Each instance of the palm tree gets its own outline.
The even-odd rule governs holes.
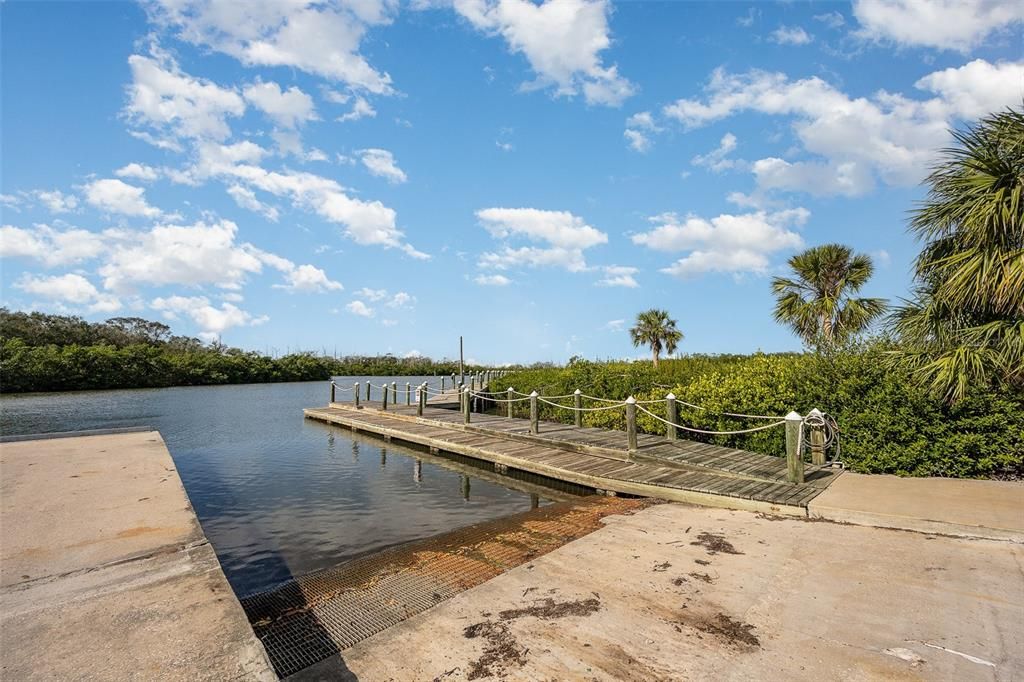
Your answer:
[[[651,309],[638,314],[636,324],[629,331],[634,346],[649,345],[652,351],[654,369],[658,367],[659,357],[663,349],[670,354],[675,352],[678,344],[684,337],[683,333],[676,328],[676,321],[669,318],[667,311],[656,309]]]
[[[896,356],[924,384],[949,401],[961,400],[973,383],[1004,383],[1009,386],[1024,386],[1024,112],[1010,109],[987,117],[961,131],[953,131],[957,146],[941,151],[940,160],[926,181],[930,187],[927,197],[914,212],[909,229],[925,243],[915,263],[915,298],[898,309],[891,319],[905,346]]]
[[[774,315],[776,321],[788,325],[809,346],[831,348],[867,328],[871,322],[885,311],[887,301],[877,298],[854,298],[873,273],[872,260],[865,254],[854,254],[851,248],[840,244],[826,244],[811,248],[790,258],[788,262],[795,275],[795,279],[777,277],[772,280],[772,289],[777,299]]]

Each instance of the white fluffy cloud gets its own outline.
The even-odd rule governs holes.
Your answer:
[[[336,118],[337,122],[346,122],[358,120],[364,118],[371,118],[375,117],[377,113],[375,108],[371,105],[369,101],[362,97],[357,97],[353,103],[352,109],[348,112]]]
[[[359,52],[361,42],[368,27],[389,23],[397,3],[391,0],[356,0],[352,2],[301,0],[262,2],[238,2],[211,0],[157,0],[150,5],[152,18],[165,25],[177,29],[180,38],[197,45],[204,45],[234,57],[246,65],[279,66],[291,67],[373,93],[386,94],[392,91],[390,76],[372,67]]]
[[[153,309],[162,312],[167,319],[175,320],[180,315],[185,315],[198,325],[201,330],[200,336],[208,340],[213,340],[232,327],[260,325],[270,319],[266,316],[256,317],[228,302],[222,302],[219,308],[212,305],[208,298],[201,296],[194,297],[170,296],[156,298],[150,304]]]
[[[63,266],[95,258],[105,251],[103,235],[75,228],[60,230],[46,225],[36,225],[29,229],[4,224],[0,229],[0,258],[25,258],[35,260],[48,267]]]
[[[245,99],[261,110],[278,125],[288,128],[293,128],[307,121],[316,120],[317,116],[313,99],[297,87],[293,86],[284,91],[276,82],[256,82],[246,87],[243,91]]]
[[[636,91],[634,85],[619,74],[616,65],[605,66],[599,54],[612,45],[608,21],[611,5],[605,0],[548,0],[540,4],[527,0],[454,0],[454,8],[477,29],[503,37],[512,52],[522,54],[537,75],[536,82],[524,85],[528,88],[553,87],[558,96],[574,96],[582,93],[587,103],[617,106]]]
[[[634,276],[640,270],[635,267],[611,265],[612,266],[602,266],[600,269],[604,275],[595,283],[599,286],[635,288],[640,287]]]
[[[692,165],[704,166],[715,172],[721,172],[733,168],[737,165],[737,160],[729,158],[729,154],[737,148],[737,137],[731,133],[726,133],[721,139],[718,147],[704,155],[696,155],[691,161]]]
[[[93,181],[83,186],[86,199],[90,204],[103,211],[131,216],[138,216],[152,218],[159,216],[162,212],[146,202],[144,189],[125,183],[118,179],[107,178]]]
[[[649,150],[652,145],[652,135],[663,130],[655,122],[653,115],[648,110],[631,115],[627,120],[624,135],[630,148],[641,153]]]
[[[387,149],[362,149],[359,153],[363,164],[372,175],[384,178],[393,185],[407,182],[407,175],[397,165],[392,153]]]
[[[397,308],[403,308],[412,306],[416,302],[416,298],[407,292],[401,291],[391,294],[387,289],[373,289],[365,287],[355,292],[356,297],[367,299],[372,302],[384,302],[388,307]]]
[[[155,56],[131,55],[128,60],[132,75],[132,82],[128,89],[129,100],[124,109],[124,114],[133,125],[150,127],[157,131],[156,136],[146,134],[141,137],[147,141],[167,148],[181,150],[179,138],[224,140],[231,134],[226,118],[241,116],[245,110],[245,101],[234,89],[221,87],[207,80],[195,78],[181,71],[176,61],[156,49]]]
[[[921,181],[936,151],[949,141],[948,128],[958,119],[967,118],[1019,102],[1020,84],[1024,79],[1024,61],[993,64],[978,59],[964,66],[931,74],[917,81],[917,87],[941,95],[927,100],[915,100],[899,94],[881,91],[870,97],[852,98],[817,77],[793,81],[783,74],[755,70],[742,74],[731,74],[721,69],[714,70],[703,99],[681,99],[663,108],[663,114],[690,129],[746,111],[793,118],[793,128],[803,147],[813,158],[791,162],[768,157],[752,165],[763,189],[774,188],[822,194],[837,193],[856,195],[869,191],[877,179],[889,185],[914,185]]]
[[[1024,4],[1011,0],[854,0],[853,12],[861,27],[857,33],[863,38],[909,46],[920,46],[954,50],[965,52],[982,44],[988,36],[995,32],[1024,22]],[[1016,43],[1019,48],[1019,34]]]
[[[260,201],[252,190],[239,185],[232,185],[227,188],[228,194],[232,197],[239,206],[262,215],[273,222],[277,222],[279,218],[279,212],[277,208],[264,203]]]
[[[159,178],[161,174],[160,170],[149,165],[132,162],[116,170],[114,174],[121,178],[128,178],[143,181],[153,181]]]
[[[771,41],[781,45],[793,45],[797,46],[809,44],[813,41],[813,37],[809,34],[801,27],[781,26],[771,33],[769,38]]]
[[[73,211],[79,206],[78,198],[73,195],[65,194],[58,190],[47,191],[43,190],[36,190],[31,194],[37,199],[52,213],[64,213]]]
[[[475,283],[484,286],[508,286],[513,281],[504,275],[497,274],[495,275],[479,275],[474,279]]]
[[[292,267],[285,272],[286,285],[274,285],[274,287],[296,292],[315,293],[325,293],[329,291],[338,291],[343,289],[342,283],[329,279],[323,269],[307,264]]]
[[[587,269],[583,250],[608,241],[607,235],[586,223],[583,219],[567,211],[552,211],[529,208],[488,208],[476,212],[483,227],[496,238],[507,239],[523,237],[532,242],[544,243],[545,247],[518,247],[505,246],[498,252],[484,253],[479,260],[482,267],[502,270],[522,266],[540,267],[549,266],[561,267],[575,273]]]
[[[72,273],[62,275],[46,277],[23,275],[14,285],[29,294],[47,299],[62,306],[68,304],[77,307],[84,307],[91,312],[112,312],[121,309],[121,303],[115,296],[101,292],[83,276]]]
[[[345,305],[346,310],[355,315],[363,317],[373,317],[375,313],[373,309],[365,304],[363,301],[355,300]]]
[[[673,213],[660,214],[649,219],[656,227],[651,231],[633,235],[632,242],[658,251],[671,252],[689,251],[687,255],[661,271],[680,277],[693,276],[708,272],[750,272],[763,273],[769,268],[769,255],[782,250],[799,248],[804,244],[801,236],[791,228],[805,224],[810,212],[800,208],[770,213],[762,211],[739,215],[723,214],[709,220],[691,215],[683,218]]]

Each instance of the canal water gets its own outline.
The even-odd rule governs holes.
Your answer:
[[[302,409],[328,403],[328,382],[295,383],[36,394],[0,397],[0,434],[7,435],[150,425],[161,432],[205,532],[217,552],[229,581],[240,596],[261,592],[285,580],[390,546],[528,509],[539,501],[488,472],[484,481],[469,468],[427,454],[303,418]],[[403,389],[406,381],[416,384],[429,378],[395,377]],[[367,378],[344,377],[337,380],[342,387]],[[384,377],[370,379],[379,386]],[[339,401],[351,393],[338,393]]]

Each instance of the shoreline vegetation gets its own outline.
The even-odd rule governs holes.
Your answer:
[[[391,355],[334,357],[313,352],[296,352],[276,357],[173,334],[167,325],[139,318],[113,318],[104,322],[93,323],[74,316],[15,312],[0,307],[0,393],[14,393],[133,388],[162,388],[169,387],[326,380],[333,376],[396,376],[447,375],[458,371],[458,361],[418,357],[400,358]],[[484,368],[467,365],[465,372],[476,371]]]

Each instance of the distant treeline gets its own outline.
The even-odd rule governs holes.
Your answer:
[[[96,323],[70,316],[15,312],[0,307],[0,391],[7,393],[35,391],[49,391],[324,380],[332,376],[357,375],[389,376],[450,374],[459,370],[457,361],[446,360],[438,361],[423,357],[399,358],[391,355],[333,357],[311,352],[298,352],[276,357],[202,341],[196,338],[174,335],[168,325],[135,317],[119,317]]]

